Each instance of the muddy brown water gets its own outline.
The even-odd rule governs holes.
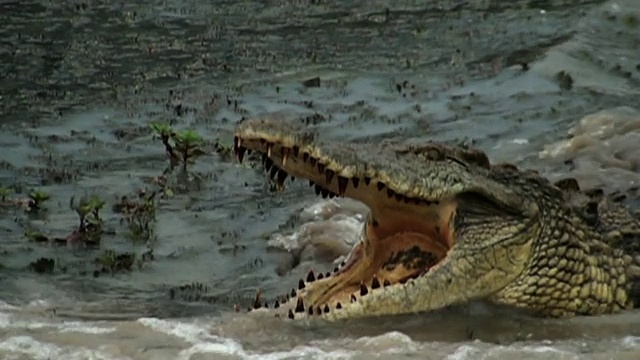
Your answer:
[[[623,191],[640,183],[640,4],[636,1],[396,1],[343,1],[145,1],[123,2],[87,1],[0,1],[0,185],[15,190],[8,199],[24,199],[31,188],[51,193],[44,210],[34,214],[4,203],[0,210],[0,359],[293,359],[297,358],[388,359],[538,359],[636,359],[640,354],[640,313],[634,311],[620,315],[564,320],[542,320],[479,303],[428,314],[334,324],[292,324],[265,317],[232,314],[233,303],[249,305],[259,287],[267,298],[286,291],[310,268],[332,268],[331,262],[350,246],[365,209],[349,201],[326,202],[315,197],[303,183],[293,182],[283,193],[271,193],[263,173],[247,163],[240,165],[218,149],[230,147],[235,123],[243,118],[273,113],[308,121],[345,142],[397,137],[471,144],[487,151],[492,159],[534,168],[554,179],[569,175],[577,177],[584,186]],[[171,122],[176,129],[194,129],[206,139],[203,155],[182,174],[177,168],[165,176],[172,195],[159,199],[149,238],[133,238],[121,215],[110,208],[121,196],[159,187],[153,182],[169,165],[162,146],[147,126],[153,122]],[[69,201],[96,193],[108,203],[101,213],[105,230],[99,247],[63,246],[33,241],[25,232],[64,238],[79,225]],[[139,260],[131,270],[94,274],[101,266],[94,261],[108,250],[134,253]],[[42,275],[29,266],[40,258],[54,259],[54,268]],[[319,77],[320,87],[305,87],[302,82]],[[207,289],[189,290],[183,286],[196,282]]]

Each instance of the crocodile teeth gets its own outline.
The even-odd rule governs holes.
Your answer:
[[[380,283],[377,277],[377,276],[374,275],[371,285],[372,290],[373,289],[376,289],[380,287]]]
[[[324,274],[323,273],[319,273],[317,277],[317,280],[320,280],[324,278]]]
[[[360,295],[363,296],[368,294],[368,290],[367,286],[363,283],[361,281],[360,286]]]
[[[234,139],[234,152],[237,152],[239,148],[240,148],[242,144],[242,139],[237,136],[235,136]]]
[[[301,290],[305,288],[305,284],[304,280],[300,279],[298,285],[298,289]]]
[[[313,306],[310,306],[308,309],[308,313],[309,315],[313,315],[314,314],[314,310]]]
[[[271,170],[273,166],[273,162],[270,158],[266,157],[266,159],[264,161],[264,166],[266,170],[267,171]]]
[[[267,143],[267,156],[270,157],[272,156],[272,152],[274,144],[272,143]]]
[[[285,167],[289,157],[289,152],[290,152],[289,148],[283,147],[281,149],[282,163],[283,167],[284,165]]]
[[[321,163],[318,163],[317,166],[317,168],[320,173],[321,174],[325,172],[325,165]]]
[[[333,170],[329,169],[328,168],[325,172],[326,181],[327,185],[330,185],[333,178],[335,174],[335,173]]]
[[[284,186],[284,181],[285,181],[288,175],[284,170],[280,170],[278,173],[277,184],[281,190]]]
[[[357,301],[357,299],[355,295],[353,293],[350,298],[351,303],[353,303]]]
[[[321,195],[319,194],[323,191],[322,187],[316,184],[315,187],[315,191],[316,195]]]
[[[358,187],[360,179],[355,177],[351,179],[353,184],[353,187],[356,188]]]
[[[270,178],[273,179],[274,179],[277,174],[279,170],[276,166],[272,166],[274,167],[271,167],[270,172]]]
[[[338,176],[338,195],[342,196],[345,194],[348,183],[348,178],[340,176]]]
[[[288,318],[290,319],[294,319],[294,314],[292,310],[290,309],[289,308],[288,314]]]
[[[322,310],[320,306],[319,306],[317,307],[316,308],[316,315],[320,315],[322,314]]]
[[[300,150],[298,146],[293,146],[292,151],[293,149],[293,154],[296,158],[299,154],[299,150]]]
[[[383,286],[386,287],[391,285],[389,281],[390,280],[385,279],[383,282]]]
[[[380,192],[381,191],[384,189],[385,185],[384,183],[380,182],[378,182],[377,184],[377,188]]]
[[[324,309],[323,307],[323,312],[326,313],[328,313],[330,310],[329,306],[327,305],[329,304],[325,304]]]
[[[326,199],[328,197],[329,193],[329,191],[325,189],[322,189],[321,194],[322,192],[322,197]]]
[[[303,163],[304,162],[306,163],[309,158],[309,153],[305,152],[304,152],[302,156]]]
[[[340,302],[339,301],[336,305],[336,309],[342,309],[342,306]]]
[[[304,304],[302,298],[298,298],[296,305],[295,311],[296,313],[300,313],[304,312],[305,308],[304,309]]]
[[[292,298],[296,296],[296,290],[294,289],[292,289],[290,295]]]
[[[238,146],[236,150],[236,152],[237,158],[240,163],[242,163],[245,152],[248,149],[244,148],[246,147]]]
[[[280,307],[280,304],[278,300],[276,298],[274,305],[272,306],[276,309]]]
[[[331,273],[330,272],[326,272],[325,275],[325,277],[330,277],[331,275]]]
[[[306,281],[308,282],[312,282],[316,280],[315,275],[313,271],[314,270],[310,270],[307,276]]]

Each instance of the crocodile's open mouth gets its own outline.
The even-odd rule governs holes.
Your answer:
[[[394,190],[380,179],[350,176],[353,170],[321,154],[313,148],[301,148],[293,144],[284,143],[287,139],[268,138],[263,134],[245,134],[235,136],[234,151],[241,162],[247,151],[258,151],[262,156],[262,161],[267,171],[280,189],[288,178],[307,179],[317,194],[326,197],[345,196],[362,202],[369,207],[370,213],[360,241],[354,248],[342,267],[329,276],[310,273],[306,280],[300,280],[297,289],[298,303],[294,311],[289,313],[289,317],[293,317],[296,311],[310,314],[326,312],[357,300],[378,288],[403,284],[408,280],[423,275],[445,258],[454,241],[452,223],[456,207],[455,199],[444,201],[432,201],[406,196]]]

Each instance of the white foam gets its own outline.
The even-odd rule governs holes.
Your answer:
[[[457,360],[478,359],[480,352],[480,350],[473,346],[466,344],[460,346],[451,354],[446,357],[447,359],[452,360]]]
[[[232,356],[236,356],[241,359],[254,360],[281,360],[295,358],[315,359],[319,360],[332,359],[350,359],[354,353],[344,350],[325,351],[317,347],[309,346],[300,346],[287,351],[254,354],[246,351],[239,343],[232,339],[211,335],[206,327],[195,324],[151,318],[142,318],[137,321],[155,331],[167,334],[179,338],[193,345],[188,348],[180,352],[177,358],[187,360],[191,359],[193,355],[206,353]]]
[[[0,342],[0,353],[2,353],[5,359],[10,359],[12,354],[19,355],[25,355],[32,359],[37,360],[41,359],[46,360],[54,359],[81,360],[93,359],[100,360],[122,360],[129,359],[121,357],[117,358],[101,352],[84,348],[74,349],[64,349],[50,343],[38,341],[29,336],[14,336]]]
[[[90,334],[102,334],[111,333],[116,331],[116,327],[104,327],[96,326],[95,324],[78,322],[65,322],[58,325],[60,332],[76,332]]]

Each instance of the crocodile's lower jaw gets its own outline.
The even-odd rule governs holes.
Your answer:
[[[456,205],[455,200],[435,202],[409,198],[393,192],[377,183],[369,182],[365,179],[333,179],[333,174],[318,166],[311,157],[304,161],[303,156],[287,156],[289,150],[276,144],[258,140],[243,140],[242,149],[256,150],[263,154],[263,163],[281,190],[288,176],[308,179],[318,195],[329,196],[345,196],[364,202],[371,211],[359,242],[351,252],[346,262],[332,274],[317,274],[310,272],[306,279],[300,279],[297,287],[274,303],[275,307],[282,309],[288,318],[313,317],[336,317],[336,312],[344,312],[362,297],[389,287],[401,289],[407,281],[424,275],[445,258],[454,241],[451,223],[454,217]],[[245,151],[236,149],[241,161]],[[260,301],[256,301],[255,308],[264,306]]]

